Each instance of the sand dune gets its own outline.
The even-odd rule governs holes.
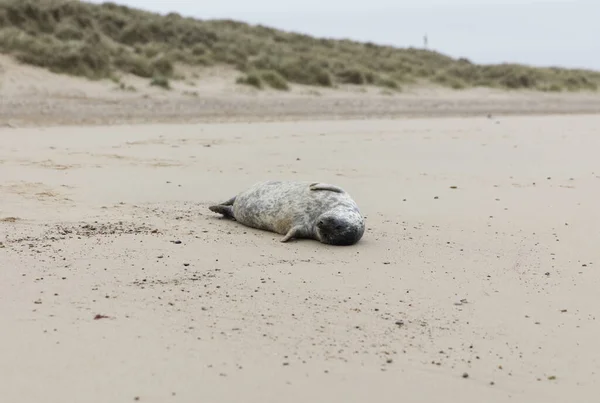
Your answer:
[[[531,117],[339,120],[256,123],[118,125],[0,128],[0,326],[3,349],[0,379],[3,402],[298,402],[431,401],[490,402],[590,402],[596,400],[599,368],[597,289],[600,284],[598,243],[600,166],[595,154],[600,146],[600,116],[588,115]],[[216,217],[207,207],[264,178],[315,180],[339,184],[351,193],[367,217],[367,232],[359,244],[351,247],[329,247],[313,241],[278,242],[279,236]],[[95,123],[114,123],[120,120],[112,115]],[[20,124],[38,126],[44,123],[33,118]],[[3,119],[11,116],[4,103]]]
[[[440,117],[458,117],[510,115],[591,114],[600,113],[600,97],[595,93],[584,92],[568,93],[549,93],[522,91],[511,92],[481,88],[457,91],[422,85],[406,85],[400,93],[375,87],[344,85],[331,89],[294,85],[289,92],[266,90],[260,91],[235,84],[237,73],[230,69],[216,68],[197,69],[185,79],[172,82],[172,91],[150,86],[148,80],[133,76],[123,75],[118,83],[107,80],[90,81],[82,78],[54,74],[42,69],[18,63],[6,56],[0,56],[0,126],[17,127],[72,125],[99,125],[157,123],[211,123],[220,122],[313,121]]]

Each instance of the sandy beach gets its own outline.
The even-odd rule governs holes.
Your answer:
[[[432,401],[452,393],[460,401],[592,401],[598,374],[597,316],[597,227],[600,223],[595,203],[599,181],[597,159],[599,116],[370,121],[8,129],[2,130],[2,233],[0,314],[1,340],[6,347],[1,373],[5,402],[48,401],[168,401],[363,401],[375,394],[381,401],[396,401],[400,395],[415,401]],[[356,198],[367,217],[368,232],[358,245],[347,248],[328,247],[309,240],[280,245],[278,236],[219,219],[205,207],[262,178],[316,179],[341,184]]]
[[[76,85],[71,77],[48,80],[43,71],[24,67],[15,80],[4,78],[0,136],[0,341],[4,347],[0,368],[0,399],[3,403],[122,402],[414,402],[595,402],[600,368],[598,289],[600,166],[596,155],[600,145],[600,98],[590,95],[514,95],[489,92],[406,94],[390,97],[376,94],[306,95],[299,90],[285,95],[228,94],[222,87],[193,101],[164,96],[152,88],[142,95],[102,93],[98,82]],[[279,235],[250,229],[210,212],[207,205],[224,200],[257,181],[267,179],[312,180],[339,184],[353,196],[366,216],[367,230],[362,241],[352,247],[334,247],[303,239],[282,245]],[[230,106],[218,108],[217,97]],[[140,101],[156,105],[143,110]]]

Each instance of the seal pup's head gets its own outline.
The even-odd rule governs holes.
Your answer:
[[[364,221],[359,211],[353,208],[337,207],[322,214],[318,217],[315,226],[315,231],[318,238],[322,243],[334,245],[345,246],[352,245],[358,242],[363,236],[365,229]]]

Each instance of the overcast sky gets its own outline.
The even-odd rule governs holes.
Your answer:
[[[170,0],[112,0],[118,3],[163,13],[175,11],[183,15],[204,19],[223,18],[239,20],[324,37],[354,39],[398,46],[423,46],[423,36],[427,33],[430,48],[455,57],[465,57],[480,63],[516,62],[537,65],[549,65],[600,69],[600,0],[343,0],[222,0],[218,1]],[[96,4],[103,1],[90,0]]]

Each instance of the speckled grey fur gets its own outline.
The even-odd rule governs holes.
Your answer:
[[[355,201],[344,190],[337,186],[323,183],[290,181],[264,181],[256,184],[221,204],[208,207],[211,211],[222,214],[250,227],[269,231],[284,235],[281,241],[286,242],[293,238],[303,238],[314,239],[327,244],[340,245],[350,245],[360,241],[365,231],[364,220]]]

